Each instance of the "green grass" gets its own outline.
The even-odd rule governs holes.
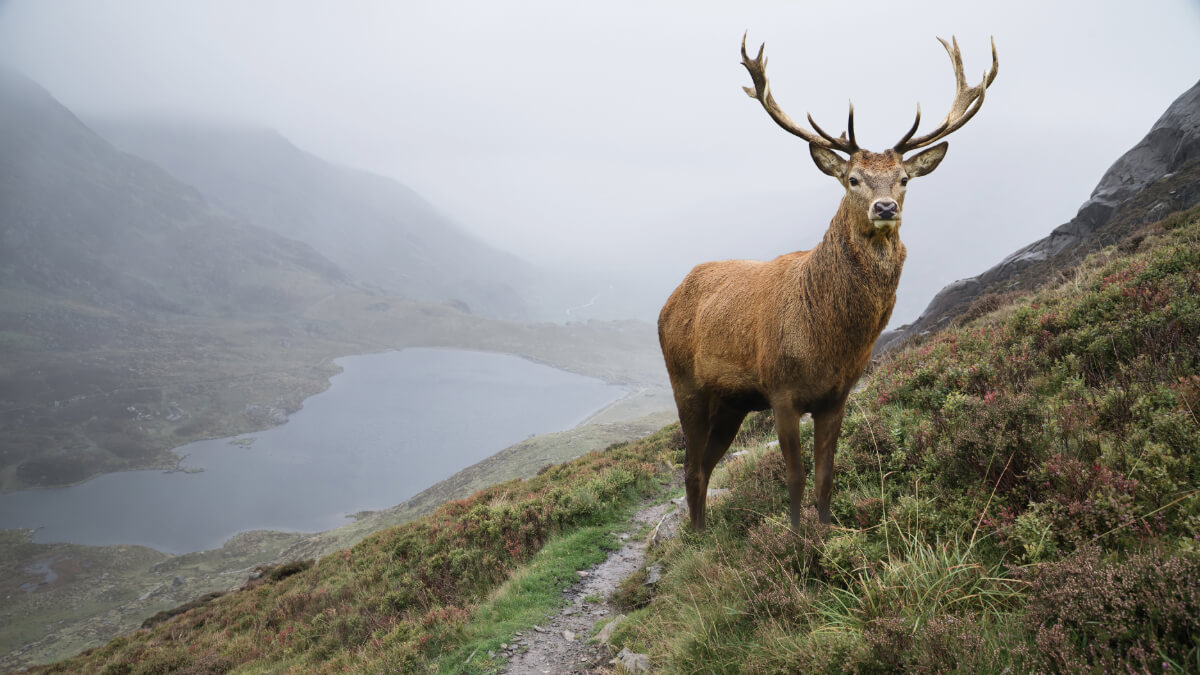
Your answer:
[[[499,649],[500,643],[511,642],[515,632],[542,622],[564,604],[562,591],[578,581],[575,571],[589,567],[604,560],[608,552],[619,548],[612,535],[621,522],[614,522],[604,526],[588,527],[550,541],[531,562],[508,579],[493,596],[479,606],[464,629],[467,642],[438,660],[439,672],[456,673],[482,673],[491,672],[503,665],[504,661],[488,658],[486,653]]]

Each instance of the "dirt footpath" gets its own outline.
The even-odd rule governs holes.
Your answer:
[[[645,563],[647,541],[645,537],[629,539],[621,549],[610,554],[605,561],[581,573],[581,581],[563,592],[569,604],[546,624],[517,634],[507,652],[511,654],[508,668],[504,671],[510,675],[613,672],[615,667],[608,665],[614,656],[606,645],[587,643],[593,628],[599,620],[609,621],[620,612],[607,601],[620,583]],[[654,526],[677,504],[666,502],[642,509],[633,517],[631,529],[636,532],[644,525]],[[600,602],[586,602],[588,597],[599,598]]]

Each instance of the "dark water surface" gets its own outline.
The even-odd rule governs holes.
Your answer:
[[[107,474],[67,488],[39,489],[0,495],[0,529],[35,528],[34,542],[69,542],[94,545],[139,544],[175,554],[218,547],[234,533],[247,530],[320,531],[344,525],[349,514],[393,506],[446,477],[529,436],[569,428],[625,393],[622,388],[508,355],[460,350],[423,348],[338,359],[344,371],[332,378],[330,389],[309,399],[285,425],[241,437],[255,439],[244,447],[228,438],[196,442],[175,450],[185,457],[180,466],[204,469],[196,473],[149,470]]]

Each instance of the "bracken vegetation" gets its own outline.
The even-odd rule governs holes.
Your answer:
[[[665,571],[654,599],[617,630],[617,644],[648,653],[666,672],[1200,672],[1200,322],[1200,209],[1174,216],[1089,259],[1068,282],[1030,296],[992,295],[993,303],[956,327],[905,347],[874,370],[850,401],[836,461],[832,528],[821,528],[814,517],[794,533],[787,521],[783,462],[775,450],[729,461],[719,482],[731,492],[711,507],[707,534],[685,536],[660,550],[657,561]]]

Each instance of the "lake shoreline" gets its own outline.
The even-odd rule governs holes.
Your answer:
[[[15,492],[0,496],[0,526],[9,529],[37,528],[34,543],[73,543],[89,545],[139,545],[174,554],[214,549],[234,534],[249,530],[312,533],[340,527],[350,514],[388,508],[470,465],[532,435],[572,428],[629,396],[631,390],[536,363],[518,356],[479,350],[436,348],[410,348],[338,358],[334,364],[339,370],[325,391],[307,399],[289,422],[255,433],[252,448],[238,442],[246,433],[195,442],[172,449],[177,460],[174,470],[114,472],[95,477],[74,486]]]

